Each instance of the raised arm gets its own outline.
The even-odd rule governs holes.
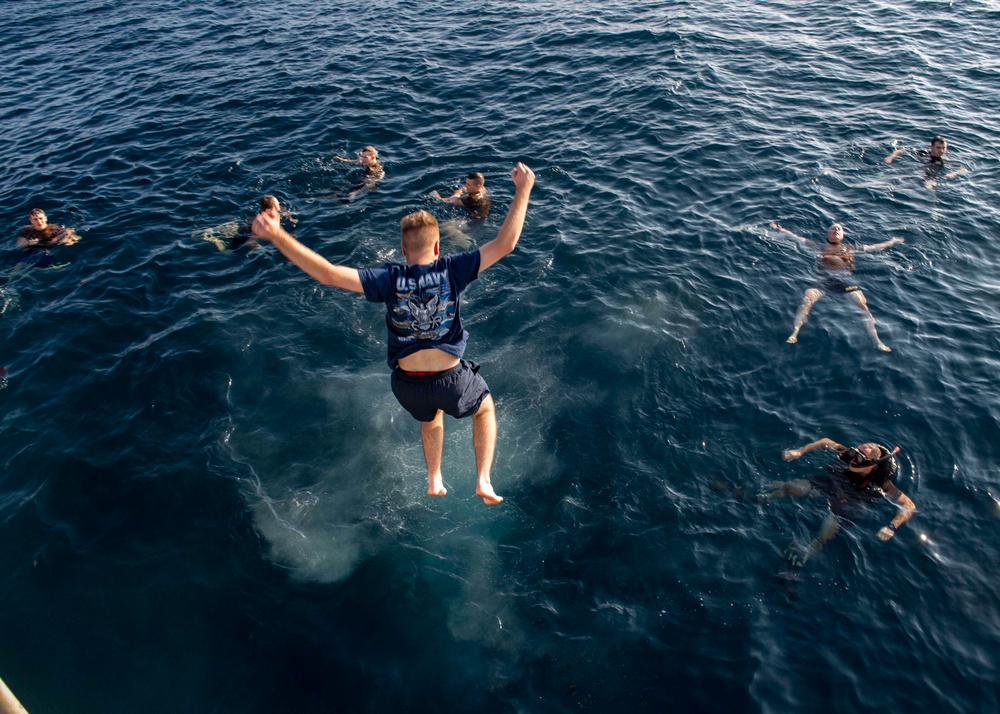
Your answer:
[[[883,160],[887,164],[892,164],[893,160],[907,152],[907,148],[904,147],[896,149],[889,155]]]
[[[904,239],[901,237],[892,237],[890,240],[875,244],[869,244],[861,245],[860,248],[862,252],[872,252],[882,250],[890,247],[898,243],[903,243]]]
[[[252,226],[254,235],[271,242],[294,264],[321,283],[356,292],[364,292],[357,269],[333,264],[295,239],[280,226],[280,218],[270,216],[262,212],[257,214]]]
[[[811,244],[814,242],[785,228],[775,221],[771,221],[770,226],[771,228],[805,244]]]
[[[512,171],[511,176],[512,180],[515,185],[515,194],[505,219],[496,237],[480,248],[480,272],[488,268],[513,251],[519,239],[523,227],[530,194],[535,180],[535,175],[529,167],[519,162]]]
[[[890,481],[883,490],[887,498],[895,504],[899,509],[888,525],[879,530],[877,537],[882,541],[887,541],[895,535],[896,529],[912,517],[916,510],[914,502],[903,492]]]
[[[784,451],[782,455],[785,461],[790,461],[796,459],[806,454],[819,449],[831,449],[840,454],[848,448],[828,438],[822,438],[818,440],[805,445],[801,447]]]

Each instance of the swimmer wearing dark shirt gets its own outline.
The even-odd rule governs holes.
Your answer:
[[[260,246],[252,232],[252,221],[247,221],[240,225],[235,236],[230,241],[228,246],[229,250],[236,250],[245,245],[249,245],[250,249],[254,249]],[[294,226],[296,221],[292,217],[292,213],[287,211],[282,213],[278,199],[272,195],[265,195],[260,202],[260,211],[271,217],[279,218],[285,215]]]
[[[773,491],[760,497],[760,501],[787,496],[797,497],[819,495],[827,497],[830,510],[816,537],[804,552],[794,550],[788,553],[789,561],[793,567],[800,567],[827,542],[836,536],[842,522],[848,522],[866,507],[882,497],[889,499],[898,509],[889,523],[877,532],[876,537],[884,542],[892,538],[896,532],[915,512],[915,505],[911,499],[891,482],[898,468],[893,455],[900,449],[892,450],[871,442],[849,448],[825,437],[798,448],[786,450],[783,454],[784,461],[791,461],[817,449],[830,449],[838,454],[838,462],[821,477],[772,483]]]
[[[886,164],[891,164],[897,157],[909,152],[921,158],[927,158],[927,166],[925,170],[925,185],[928,189],[936,186],[938,178],[951,179],[967,171],[967,167],[961,166],[956,170],[945,172],[945,158],[948,148],[947,139],[939,134],[931,140],[929,149],[912,150],[906,147],[897,148],[884,160]]]
[[[383,166],[378,160],[378,153],[374,146],[366,146],[361,151],[358,159],[352,159],[336,155],[332,158],[341,162],[361,164],[363,168],[361,179],[352,186],[344,197],[351,200],[362,190],[373,188],[377,182],[384,178],[385,174]]]
[[[465,207],[469,218],[477,220],[484,220],[489,216],[491,202],[489,193],[485,186],[485,178],[481,172],[472,172],[467,176],[464,188],[456,189],[450,197],[446,198],[442,197],[436,190],[431,192],[430,196],[450,205],[461,205]]]
[[[48,223],[46,214],[40,209],[35,208],[29,214],[30,224],[23,227],[18,235],[16,245],[25,248],[47,248],[57,245],[71,245],[79,240],[79,236],[72,229],[62,226]]]
[[[808,288],[805,292],[803,301],[797,313],[793,331],[786,341],[792,345],[797,342],[799,332],[806,320],[815,302],[819,300],[825,292],[843,292],[848,294],[853,302],[865,312],[865,326],[877,349],[884,352],[892,351],[879,338],[875,324],[875,320],[868,307],[865,296],[858,286],[842,277],[842,271],[853,272],[855,265],[855,249],[851,246],[842,244],[844,235],[843,226],[836,222],[829,228],[827,236],[827,245],[823,246],[817,258],[819,277],[818,281]],[[876,244],[862,245],[861,250],[867,252],[882,250],[903,241],[901,237],[894,237],[887,241]],[[815,243],[784,228],[776,222],[771,222],[771,227],[807,245],[815,246]]]

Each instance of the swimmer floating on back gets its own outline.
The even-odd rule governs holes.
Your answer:
[[[877,349],[884,352],[891,352],[890,348],[881,341],[876,330],[875,320],[870,311],[865,297],[858,285],[851,282],[851,274],[855,267],[855,250],[852,246],[843,244],[844,231],[841,224],[835,222],[828,230],[827,245],[822,246],[818,259],[818,271],[816,283],[805,291],[804,299],[797,313],[793,331],[786,341],[793,344],[797,342],[799,332],[806,320],[812,307],[827,291],[847,293],[853,302],[865,312],[865,326]],[[859,246],[862,252],[880,251],[903,241],[902,237],[894,237],[889,240],[881,243]],[[779,223],[771,221],[771,228],[779,231],[805,244],[813,246],[819,245],[782,227]]]
[[[795,567],[800,567],[838,533],[842,523],[849,523],[868,506],[884,496],[899,509],[889,523],[877,532],[876,537],[883,542],[892,538],[896,532],[916,511],[912,500],[891,482],[898,468],[894,456],[897,451],[869,442],[850,449],[825,437],[798,448],[783,451],[784,461],[791,461],[817,449],[830,449],[837,453],[838,459],[822,476],[772,483],[773,491],[760,497],[760,501],[787,496],[802,497],[806,496],[827,497],[829,512],[817,535],[806,550],[802,551],[792,546],[786,554],[789,564]]]

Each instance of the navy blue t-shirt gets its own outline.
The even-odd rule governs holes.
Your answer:
[[[381,268],[360,269],[359,274],[367,301],[384,303],[386,307],[386,322],[388,334],[388,365],[394,369],[401,358],[423,349],[436,348],[459,358],[463,356],[468,336],[462,325],[460,315],[460,294],[478,275],[480,264],[480,254],[477,250],[442,257],[433,263],[425,265],[407,265],[388,263]]]

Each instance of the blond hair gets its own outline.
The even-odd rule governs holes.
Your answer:
[[[402,244],[407,252],[422,252],[431,248],[438,237],[438,222],[432,214],[422,209],[405,216],[401,221]]]

